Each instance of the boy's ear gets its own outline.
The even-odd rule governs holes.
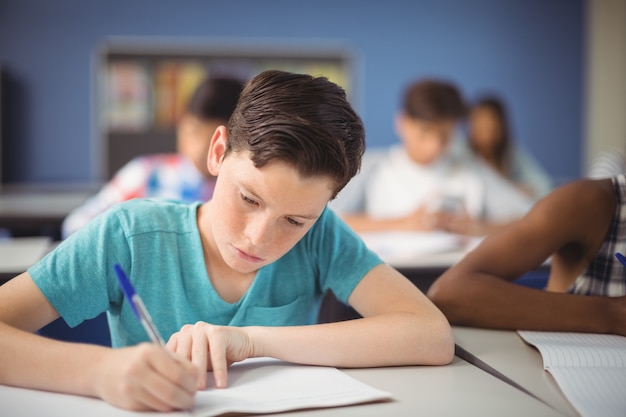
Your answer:
[[[207,164],[208,170],[211,175],[216,176],[219,172],[221,165],[222,164],[228,141],[228,133],[225,126],[219,126],[214,133],[210,143],[210,145],[207,157]]]

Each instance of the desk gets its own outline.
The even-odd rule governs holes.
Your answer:
[[[47,236],[55,240],[61,240],[61,224],[70,211],[84,203],[94,192],[94,186],[27,186],[5,186],[0,189],[0,228],[8,229],[15,236]]]
[[[453,331],[456,343],[470,353],[515,382],[528,391],[566,416],[578,416],[578,414],[562,393],[551,375],[544,371],[541,355],[537,350],[523,341],[515,331],[511,331],[471,328],[454,326]]]
[[[433,281],[439,277],[443,272],[463,258],[465,254],[477,246],[483,238],[465,236],[436,231],[430,232],[396,231],[360,233],[360,236],[371,250],[377,253],[385,262],[399,271],[424,292],[429,288]]]
[[[562,416],[556,410],[484,372],[465,361],[455,358],[452,364],[439,367],[406,367],[363,369],[353,369],[344,371],[361,382],[392,393],[394,401],[344,407],[287,412],[277,415],[298,417],[387,416],[401,417],[406,416],[465,416],[470,417],[513,416]],[[100,400],[87,398],[0,386],[0,402],[3,415],[14,417],[44,415],[48,417],[82,415],[93,417],[108,416],[185,416],[190,414],[182,413],[165,414],[147,413],[131,413],[117,409]]]
[[[25,237],[5,239],[0,239],[0,285],[4,283],[23,272],[38,261],[55,246],[49,238],[40,236],[38,237]]]

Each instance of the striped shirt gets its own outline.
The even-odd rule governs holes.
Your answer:
[[[608,232],[599,251],[591,261],[586,270],[574,283],[569,292],[576,294],[612,296],[626,296],[626,268],[615,257],[616,252],[626,253],[626,175],[618,175],[612,178],[617,200],[617,207]]]
[[[158,198],[178,200],[186,202],[207,201],[212,197],[215,180],[208,178],[196,168],[190,160],[179,154],[171,154],[158,154],[136,157],[119,170],[115,175],[99,192],[69,214],[64,221],[62,227],[62,234],[65,238],[114,205],[118,203],[136,198]]]

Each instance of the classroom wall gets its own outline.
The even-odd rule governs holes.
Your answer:
[[[486,90],[499,92],[508,99],[516,139],[530,150],[560,183],[581,175],[582,156],[584,0],[450,0],[374,1],[320,0],[313,2],[270,0],[260,2],[241,0],[218,1],[112,0],[93,2],[74,0],[1,0],[0,5],[0,64],[8,71],[6,118],[7,127],[4,154],[6,182],[81,182],[97,180],[94,130],[91,118],[92,60],[94,52],[108,37],[175,37],[271,40],[340,42],[351,47],[358,58],[357,80],[360,93],[355,105],[366,124],[368,147],[385,146],[396,142],[392,121],[403,88],[413,79],[426,76],[439,76],[457,82],[468,98]]]
[[[601,152],[612,149],[626,150],[626,90],[626,0],[588,0],[586,12],[586,29],[585,106],[585,123],[583,161],[585,167],[583,172],[587,172],[595,159]]]

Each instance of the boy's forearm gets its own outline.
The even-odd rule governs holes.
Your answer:
[[[0,349],[2,353],[0,357],[0,384],[90,396],[94,396],[93,388],[89,382],[92,377],[90,370],[91,365],[97,363],[107,348],[94,345],[82,345],[57,341],[19,330],[0,321]]]
[[[437,317],[420,317],[413,313],[398,312],[372,317],[333,323],[293,327],[251,327],[247,328],[255,347],[255,356],[267,356],[297,363],[343,367],[367,367],[409,365],[440,365],[449,363],[453,357],[454,343],[449,325],[443,316]]]

